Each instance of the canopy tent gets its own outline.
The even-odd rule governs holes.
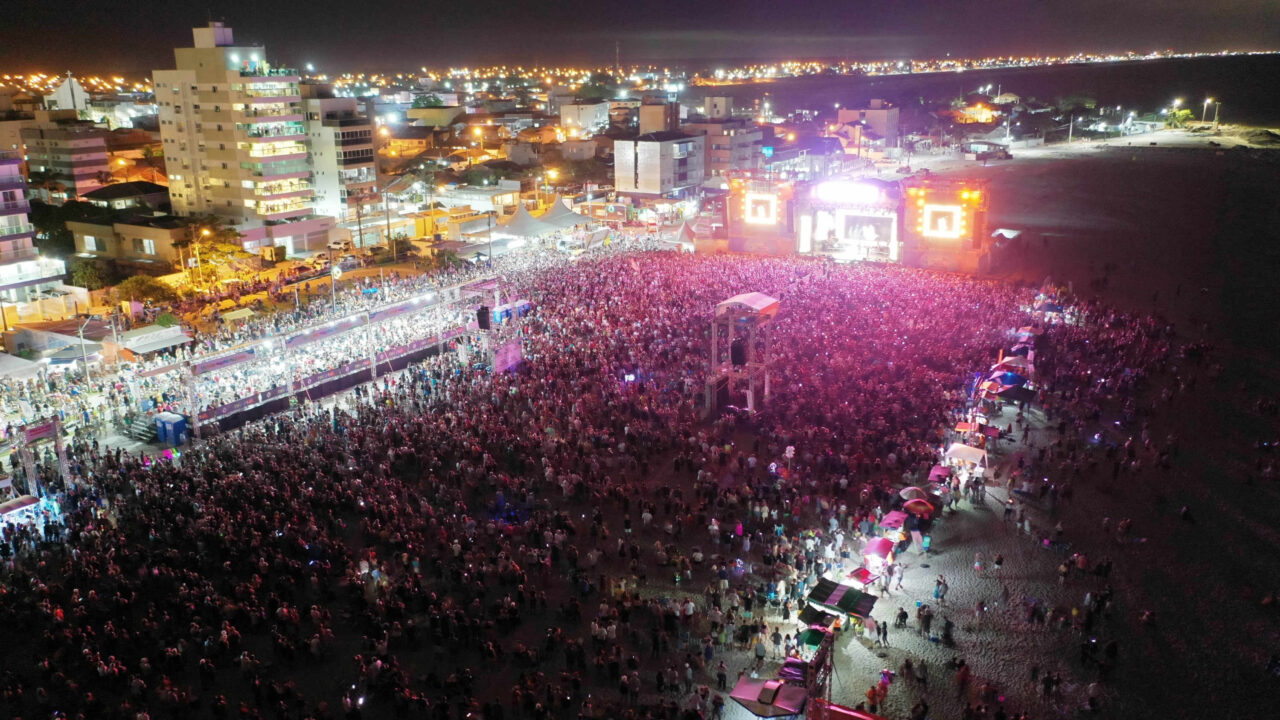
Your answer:
[[[923,517],[928,517],[932,515],[934,511],[934,506],[924,499],[912,499],[904,503],[904,509],[913,514]]]
[[[558,228],[566,228],[590,223],[591,219],[587,216],[576,213],[565,203],[558,193],[552,201],[548,210],[535,219]]]
[[[838,620],[837,616],[814,606],[806,604],[797,616],[797,620],[803,625],[810,626],[830,627]]]
[[[817,648],[832,631],[826,628],[818,628],[810,627],[796,634],[797,645]]]
[[[789,684],[776,679],[751,678],[743,676],[736,684],[730,694],[731,698],[757,717],[778,717],[798,715],[804,710],[808,696],[805,688]]]
[[[1033,349],[1031,345],[1024,343],[1018,343],[1013,346],[1010,351],[1010,354],[1016,356],[1029,356]]]
[[[5,353],[0,353],[0,377],[14,379],[28,379],[38,376],[40,367],[38,363]]]
[[[254,316],[255,312],[249,308],[241,308],[231,312],[225,313],[221,315],[223,320],[236,321],[242,321]]]
[[[663,238],[662,242],[666,245],[670,246],[674,249],[690,252],[695,252],[696,235],[689,223],[685,221],[668,237]]]
[[[499,237],[518,238],[539,238],[554,233],[560,229],[556,226],[533,217],[523,205],[519,205],[514,213],[499,225],[493,228],[493,233]]]
[[[872,556],[887,559],[892,552],[895,545],[894,541],[888,538],[880,537],[882,538],[874,538],[868,541],[862,552],[863,556]]]
[[[1037,336],[1043,333],[1044,329],[1031,326],[1023,326],[1018,329],[1018,334],[1023,334]]]
[[[121,347],[136,356],[165,349],[190,342],[192,338],[184,333],[181,327],[174,326],[149,325],[122,333],[119,337]]]
[[[879,527],[889,529],[900,529],[908,516],[900,511],[891,511],[885,515],[879,524]]]
[[[808,596],[807,600],[826,609],[831,609],[859,617],[866,617],[871,611],[878,597],[863,592],[849,585],[845,585],[829,579],[820,579]]]
[[[103,346],[99,343],[89,342],[79,342],[66,346],[46,356],[47,359],[55,363],[68,363],[82,360],[86,357],[91,359],[102,351]]]
[[[986,464],[986,452],[982,449],[969,446],[959,443],[953,443],[943,456],[949,459],[957,459],[980,465]]]

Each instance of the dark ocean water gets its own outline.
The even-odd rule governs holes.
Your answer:
[[[1101,106],[1120,106],[1140,112],[1155,111],[1179,98],[1199,117],[1206,96],[1222,102],[1221,122],[1280,126],[1280,55],[1255,55],[1031,68],[877,77],[816,77],[794,78],[764,84],[690,88],[681,98],[689,103],[707,95],[731,95],[738,106],[748,106],[767,95],[775,111],[785,112],[798,108],[831,108],[835,102],[848,107],[863,106],[870,98],[882,98],[905,105],[919,97],[927,102],[944,101],[989,83],[1008,92],[1050,103],[1057,97],[1078,94],[1095,98]]]

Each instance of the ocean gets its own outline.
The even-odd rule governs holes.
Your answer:
[[[829,109],[837,102],[846,107],[860,107],[873,98],[882,98],[905,106],[920,99],[927,103],[942,102],[988,84],[1023,97],[1049,103],[1062,96],[1079,95],[1095,98],[1101,108],[1118,106],[1141,113],[1158,111],[1180,97],[1199,119],[1206,97],[1221,102],[1220,122],[1280,127],[1280,94],[1274,80],[1280,76],[1280,55],[1269,55],[1227,56],[1059,66],[874,77],[820,76],[782,79],[771,83],[712,87],[692,87],[683,93],[680,100],[693,105],[708,95],[731,95],[738,107],[749,106],[767,97],[774,111],[783,113],[800,108]],[[1211,119],[1214,108],[1207,108]]]

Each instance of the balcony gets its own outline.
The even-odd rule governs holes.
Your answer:
[[[19,223],[17,224],[0,224],[0,238],[10,238],[27,234],[31,234],[35,232],[34,226],[29,223]],[[0,261],[3,261],[3,253],[0,253]]]
[[[66,272],[65,265],[62,261],[45,258],[37,257],[33,259],[26,259],[0,264],[0,290],[4,290],[57,280],[65,276]]]
[[[269,124],[257,124],[251,127],[245,134],[249,137],[255,139],[288,139],[300,137],[305,135],[305,128],[300,124],[284,124],[273,123]]]
[[[27,201],[25,199],[21,200],[9,201],[0,201],[0,215],[20,213],[28,213],[30,209]]]
[[[245,109],[233,111],[236,116],[241,117],[250,122],[302,121],[303,115],[299,109],[291,107],[278,108],[260,107],[246,107]]]
[[[245,78],[268,77],[300,77],[297,69],[291,68],[273,68],[265,70],[258,66],[254,66],[240,71],[240,76]]]
[[[305,158],[307,152],[306,147],[303,143],[296,141],[276,141],[266,138],[263,142],[255,143],[246,148],[240,148],[247,151],[250,158],[277,158],[281,159],[293,157]]]
[[[309,196],[314,188],[310,182],[302,181],[291,182],[287,181],[276,181],[258,184],[253,191],[253,195],[258,198],[284,198],[292,196]]]

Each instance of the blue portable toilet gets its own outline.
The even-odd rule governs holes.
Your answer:
[[[156,415],[157,439],[161,444],[176,446],[184,444],[187,439],[187,419],[182,415],[171,412],[163,412]]]

